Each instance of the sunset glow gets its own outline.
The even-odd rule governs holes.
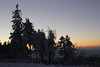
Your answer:
[[[12,19],[12,15],[11,11],[12,11],[16,8],[12,6],[15,6],[17,2],[18,4],[19,2],[19,9],[23,10],[22,11],[22,15],[23,21],[24,22],[26,17],[30,18],[32,23],[33,23],[34,27],[36,30],[41,29],[43,29],[47,36],[47,27],[48,25],[51,29],[56,30],[57,35],[57,39],[56,41],[58,42],[60,37],[63,36],[69,35],[73,44],[78,44],[75,46],[81,47],[85,47],[100,46],[100,2],[99,0],[95,1],[96,0],[89,1],[91,0],[86,1],[82,0],[82,1],[77,0],[73,1],[67,0],[54,0],[56,1],[50,0],[48,1],[44,0],[40,2],[40,0],[38,1],[36,0],[35,2],[34,0],[28,1],[21,0],[11,1],[13,0],[8,1],[2,0],[2,2],[0,2],[0,6],[1,10],[0,15],[1,20],[0,21],[0,42],[2,42],[2,43],[9,40],[10,32],[12,31],[11,27],[12,23],[10,22]],[[33,47],[32,45],[31,48]],[[29,46],[28,47],[29,49]]]

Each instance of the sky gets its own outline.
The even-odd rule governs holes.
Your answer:
[[[34,27],[34,29],[38,30],[39,29],[43,29],[47,35],[47,33],[48,25],[52,30],[56,30],[57,37],[56,41],[58,41],[61,36],[64,36],[69,35],[73,44],[78,44],[75,46],[87,47],[91,47],[96,46],[96,47],[100,46],[100,0],[0,0],[0,38],[1,42],[8,41],[9,39],[10,34],[9,34],[12,30],[12,21],[11,23],[12,17],[12,11],[14,11],[17,3],[19,4],[19,9],[22,10],[22,14],[23,22],[25,22],[25,18],[29,18],[32,23],[33,23]]]

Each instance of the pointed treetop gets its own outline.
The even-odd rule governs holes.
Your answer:
[[[66,40],[68,40],[69,36],[67,34],[66,36]]]
[[[64,40],[65,39],[62,35],[61,38],[58,40]]]
[[[26,21],[29,22],[30,22],[29,18],[26,18]]]
[[[70,38],[67,34],[66,36],[66,40],[70,40]]]
[[[19,6],[19,5],[17,3],[16,8],[17,10]]]

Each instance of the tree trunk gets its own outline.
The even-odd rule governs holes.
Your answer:
[[[36,50],[36,61],[37,59],[37,48]]]
[[[30,62],[31,60],[31,44],[30,46]]]
[[[64,58],[64,62],[66,62],[67,61],[66,50],[64,47],[64,56],[65,54]]]

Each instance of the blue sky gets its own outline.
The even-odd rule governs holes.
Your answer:
[[[99,46],[100,44],[100,0],[0,0],[0,37],[1,41],[7,41],[10,35],[9,34],[12,30],[11,25],[13,24],[10,22],[12,19],[12,15],[11,11],[13,11],[15,10],[15,6],[18,2],[19,6],[19,10],[20,9],[22,10],[22,14],[23,22],[25,22],[25,18],[30,18],[30,20],[33,24],[36,30],[39,29],[44,29],[45,33],[46,32],[48,28],[47,29],[48,25],[51,29],[56,30],[57,36],[57,40],[59,40],[60,36],[66,36],[68,34],[70,36],[73,43],[77,43],[77,45],[82,46]]]

